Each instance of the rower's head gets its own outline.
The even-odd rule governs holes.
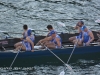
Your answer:
[[[25,23],[25,25],[23,25],[23,29],[26,30],[28,29],[28,27]]]
[[[77,26],[81,27],[85,24],[84,23],[83,21],[79,21],[77,24]]]
[[[28,29],[27,34],[29,37],[31,35],[32,31],[31,29]]]
[[[81,29],[82,31],[87,32],[88,30],[86,26],[84,25]]]
[[[48,25],[47,28],[49,31],[53,30],[53,29],[52,25]]]
[[[56,32],[53,30],[51,32],[50,31],[51,37],[55,37],[56,36]]]

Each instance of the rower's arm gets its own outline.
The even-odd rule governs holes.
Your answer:
[[[76,25],[74,28],[74,29],[78,29],[79,26]]]
[[[84,38],[83,32],[82,35],[82,42]]]
[[[78,31],[80,34],[81,30],[80,27],[76,25],[74,28],[79,30]]]
[[[50,32],[49,31],[46,37],[48,37]]]
[[[82,32],[80,27],[78,27],[78,32],[81,33]]]
[[[91,39],[89,42],[92,42],[94,40],[94,36],[92,32],[90,32],[88,33]]]
[[[58,47],[61,47],[60,39],[58,38],[56,38],[56,40]]]
[[[50,36],[45,38],[41,41],[48,41],[52,40],[52,37]]]
[[[26,33],[24,32],[21,34],[24,35]]]
[[[25,32],[25,31],[21,34],[24,36]],[[25,38],[23,37],[19,38],[22,40]]]

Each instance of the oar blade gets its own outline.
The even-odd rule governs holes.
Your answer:
[[[66,70],[68,68],[71,72],[72,74],[76,74],[75,73],[71,67],[67,64],[64,65],[67,67]],[[59,75],[65,75],[65,71],[63,71],[65,70],[61,71]]]
[[[70,70],[74,75],[75,73],[71,67],[67,64],[64,64],[69,68],[67,69],[71,69]]]
[[[65,64],[68,68],[69,69],[73,72],[72,68],[67,64]]]
[[[65,75],[65,72],[63,70],[62,73],[61,71],[59,75]]]
[[[100,23],[100,19],[99,19],[94,22],[99,23]]]
[[[61,26],[65,27],[65,24],[61,22],[57,22],[58,27],[59,26]]]

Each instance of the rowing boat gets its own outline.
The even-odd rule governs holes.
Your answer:
[[[20,52],[17,57],[13,65],[13,67],[31,67],[35,65],[59,65],[63,63],[61,62],[51,53],[48,50],[44,49],[40,49],[38,50],[33,51],[35,52],[27,51],[20,51]],[[0,60],[2,60],[2,62],[0,62],[0,67],[9,67],[11,63],[16,55],[17,51],[13,51],[14,47],[14,44],[20,41],[22,41],[18,38],[6,38],[1,40],[0,41]],[[74,52],[72,57],[69,62],[69,63],[77,61],[79,59],[99,59],[100,57],[100,46],[96,45],[98,46],[91,46],[93,45],[86,47],[77,47]],[[52,50],[55,54],[59,56],[64,62],[68,62],[67,61],[73,49],[73,44],[70,42],[68,40],[69,37],[78,35],[78,33],[74,34],[62,33],[60,35],[62,39],[63,47],[62,49],[56,49]],[[35,44],[41,39],[42,39],[46,36],[36,36],[36,39]],[[94,34],[95,36],[95,38],[97,38],[96,34]]]

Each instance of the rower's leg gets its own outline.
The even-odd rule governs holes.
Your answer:
[[[15,48],[17,49],[13,49],[16,50],[16,51],[21,49],[22,50],[26,51],[26,47],[23,45],[19,46]]]
[[[26,51],[26,47],[24,45],[20,48],[24,51]]]
[[[75,40],[73,40],[74,46],[75,46],[79,47],[78,42],[80,41],[77,39]]]
[[[43,39],[39,41],[36,45],[37,46],[41,45],[42,42],[43,44]]]
[[[15,44],[14,47],[17,48],[17,47],[22,45],[22,42],[19,42]]]
[[[56,47],[54,43],[50,42],[49,42],[45,44],[48,48],[53,49],[57,48]]]
[[[44,49],[47,44],[49,44],[50,41],[44,41],[41,43],[40,44],[42,47],[39,49]]]
[[[83,44],[81,40],[78,40],[78,46],[82,46]]]
[[[18,46],[13,50],[17,51],[22,47],[20,46]]]
[[[57,46],[50,44],[52,45],[48,45],[46,46],[50,49],[55,49],[56,47]]]
[[[52,43],[49,41],[44,41],[43,44],[46,45]]]
[[[78,39],[76,39],[72,41],[74,44],[77,44]]]
[[[70,36],[69,41],[73,42],[73,40],[76,40],[76,36],[72,37],[71,38]]]

